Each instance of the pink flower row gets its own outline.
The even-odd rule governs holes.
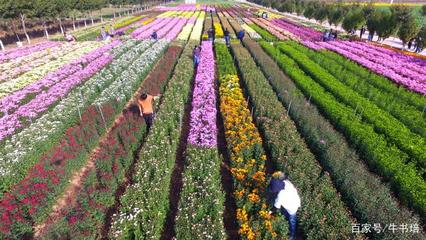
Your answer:
[[[311,28],[302,26],[299,26],[293,23],[287,21],[283,19],[278,19],[280,20],[273,20],[272,23],[279,27],[284,29],[290,32],[299,37],[303,40],[316,41],[320,41],[322,38],[322,33],[319,32]]]
[[[395,63],[391,62],[383,61],[383,58],[378,57],[371,59],[368,58],[368,52],[357,51],[350,47],[348,47],[346,42],[340,41],[334,41],[332,42],[318,42],[319,45],[325,48],[336,52],[356,62],[373,71],[389,78],[397,83],[402,85],[406,87],[411,90],[424,94],[426,94],[426,83],[423,76],[417,76],[421,79],[414,79],[400,74],[402,70],[395,67]]]
[[[167,17],[165,18],[158,18],[156,19],[152,22],[137,29],[132,33],[132,37],[136,38],[137,39],[143,39],[150,38],[151,34],[155,31],[157,31],[163,27],[173,19],[174,18]]]
[[[363,42],[348,42],[347,45],[355,48],[364,52],[368,53],[370,57],[382,58],[382,59],[387,61],[392,62],[400,68],[403,69],[407,69],[407,71],[413,71],[413,74],[421,74],[426,77],[426,61],[424,60],[413,57],[403,55],[395,52],[391,53],[387,52],[392,50],[381,51],[382,48]]]
[[[121,44],[118,40],[99,48],[64,66],[53,73],[51,73],[41,80],[25,88],[18,93],[1,100],[2,108],[10,110],[19,107],[13,113],[3,116],[0,120],[0,141],[13,134],[17,130],[23,127],[22,119],[34,119],[49,108],[53,104],[61,98],[65,97],[73,88],[80,84],[100,70],[106,65],[114,59],[107,51]],[[19,102],[29,94],[36,94],[41,93],[24,105],[19,106]],[[46,87],[50,87],[47,91],[43,91]]]
[[[202,50],[201,51],[200,62],[197,69],[194,85],[192,105],[192,109],[190,117],[190,130],[188,138],[189,143],[195,146],[204,147],[217,147],[217,136],[216,113],[217,115],[215,89],[214,85],[215,79],[215,65],[212,42],[210,41],[203,41],[201,46]]]
[[[366,59],[375,63],[383,65],[402,77],[408,78],[419,83],[426,84],[426,75],[409,69],[402,62],[387,58],[387,54],[374,54],[374,50],[373,50],[368,47],[362,46],[357,42],[353,42],[345,41],[336,43],[339,47],[350,52],[361,56]]]
[[[268,24],[266,24],[262,21],[260,19],[254,18],[250,18],[251,21],[258,25],[262,28],[263,28],[275,36],[280,40],[287,40],[288,38],[275,29],[275,28]]]
[[[170,41],[174,40],[181,31],[182,29],[186,24],[188,20],[187,18],[180,18],[178,22],[173,26],[172,25],[172,29],[163,37],[166,39]],[[190,20],[194,18],[194,17],[190,19]]]
[[[52,48],[62,44],[59,42],[54,42],[49,41],[45,42],[39,43],[35,45],[30,45],[22,48],[18,48],[3,52],[0,52],[0,63],[12,59],[17,59],[15,58],[26,56],[36,52],[44,50],[50,48]]]

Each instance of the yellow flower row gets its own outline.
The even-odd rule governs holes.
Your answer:
[[[258,130],[254,124],[240,85],[238,76],[234,75],[227,75],[220,78],[220,109],[223,117],[225,129],[225,134],[231,157],[231,172],[234,178],[235,186],[235,190],[234,195],[237,202],[237,218],[240,224],[239,233],[243,239],[260,239],[266,236],[278,236],[272,225],[273,217],[267,212],[267,206],[263,197],[266,186],[266,175],[264,171],[265,165],[266,157],[262,149],[262,142]]]
[[[220,23],[216,23],[216,22],[212,25],[214,25],[215,31],[215,36],[219,38],[224,37],[224,33]]]

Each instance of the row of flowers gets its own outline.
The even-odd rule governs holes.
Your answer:
[[[137,107],[133,104],[129,104],[115,122],[114,126],[104,139],[99,145],[98,150],[94,152],[88,158],[93,160],[94,164],[93,168],[89,170],[82,181],[83,188],[77,191],[76,196],[69,196],[71,203],[62,209],[58,209],[56,213],[51,214],[46,222],[45,227],[42,231],[42,235],[46,237],[53,234],[66,234],[73,238],[77,238],[93,236],[102,234],[102,226],[104,226],[108,211],[114,207],[117,192],[124,183],[133,162],[135,161],[134,154],[140,144],[142,139],[146,134],[146,126],[139,114]],[[161,59],[156,68],[152,70],[139,87],[139,92],[143,90],[150,93],[161,93],[170,76],[174,66],[183,48],[176,46],[171,46]],[[131,102],[137,101],[138,94]],[[56,227],[59,220],[61,228]]]
[[[369,70],[364,68],[356,63],[336,53],[329,51],[318,52],[302,46],[294,42],[289,42],[290,45],[307,56],[347,86],[350,87],[365,98],[367,98],[373,103],[385,111],[389,113],[408,127],[412,131],[426,138],[426,123],[422,114],[422,108],[418,108],[401,97],[402,93],[421,96],[417,94],[404,89],[389,91],[385,91],[371,82],[386,82],[390,85],[394,85],[391,81],[377,74],[372,74]],[[369,72],[369,76],[364,76],[365,72]],[[388,107],[392,104],[392,108]]]
[[[14,134],[17,130],[23,127],[38,117],[60,99],[64,97],[76,86],[80,84],[100,70],[106,65],[113,60],[113,56],[107,52],[121,43],[120,41],[115,41],[91,52],[52,73],[32,86],[21,91],[17,94],[13,94],[13,98],[6,97],[0,100],[1,105],[5,107],[6,115],[0,119],[0,141],[9,136]],[[23,99],[28,99],[29,93],[36,96],[23,105],[20,105]],[[15,110],[12,114],[8,114],[8,111]]]
[[[290,32],[301,39],[307,41],[320,41],[322,38],[322,33],[315,30],[311,28],[297,25],[281,18],[282,19],[276,19],[272,21],[273,24],[277,26]]]
[[[81,43],[80,48],[76,48],[75,51],[70,52],[62,56],[57,59],[39,67],[35,68],[28,72],[22,75],[15,79],[0,84],[0,98],[19,90],[32,83],[40,80],[44,77],[50,73],[55,71],[60,68],[64,65],[69,63],[76,59],[77,59],[91,51],[102,45],[101,43]]]
[[[232,58],[225,45],[221,44],[216,44],[216,53],[218,64],[220,83],[219,91],[220,97],[220,111],[223,118],[225,131],[225,135],[231,162],[230,166],[234,184],[234,195],[237,206],[237,219],[240,227],[239,234],[243,239],[267,239],[280,238],[284,236],[286,224],[283,223],[283,218],[275,218],[268,213],[269,208],[266,203],[265,194],[267,186],[265,168],[266,156],[262,146],[262,141],[259,132],[254,123],[246,101],[243,94]],[[280,228],[284,229],[283,233]]]
[[[295,49],[287,44],[283,43],[279,45],[279,49],[288,56],[295,60],[303,70],[325,89],[333,95],[342,103],[346,104],[355,110],[360,109],[358,113],[366,123],[370,124],[375,128],[377,132],[385,136],[390,144],[393,144],[403,152],[405,152],[411,159],[409,162],[414,164],[419,169],[419,173],[422,174],[422,170],[426,165],[426,144],[425,139],[412,131],[400,121],[391,115],[386,109],[382,110],[370,100],[354,91],[351,86],[347,86],[341,82],[334,76],[313,61],[303,53]]]
[[[3,198],[10,199],[12,195],[14,200],[5,201],[17,207],[13,209],[23,214],[31,214],[31,218],[25,217],[31,222],[42,223],[50,210],[50,206],[55,202],[56,196],[62,192],[68,181],[72,173],[80,168],[87,161],[87,155],[97,144],[98,139],[107,129],[112,124],[115,117],[122,109],[126,103],[131,97],[135,90],[140,86],[140,82],[147,76],[151,68],[161,55],[168,44],[166,41],[159,41],[146,51],[135,61],[131,63],[125,74],[118,76],[119,80],[109,85],[114,87],[114,83],[119,82],[122,84],[126,80],[126,85],[131,86],[119,89],[115,89],[110,87],[101,93],[101,97],[107,95],[109,99],[108,103],[101,104],[98,102],[94,105],[90,106],[83,114],[80,124],[67,130],[67,133],[60,143],[50,150],[41,160],[37,165],[30,170],[30,174],[21,182],[12,188],[11,192],[7,193]],[[23,227],[18,218],[16,225],[11,226],[13,235],[22,231],[28,231],[27,227]],[[30,191],[23,193],[24,189],[29,189],[42,183],[44,187],[32,192]],[[127,97],[121,98],[115,98],[113,90],[120,91]],[[20,201],[20,197],[27,196],[34,201],[27,202]],[[49,169],[48,173],[39,170],[41,169]],[[12,207],[6,206],[5,209],[9,209]],[[38,174],[43,174],[39,178]]]
[[[75,50],[82,46],[78,45],[66,44],[62,44],[53,47],[24,56],[0,64],[0,82],[5,82],[14,79],[20,75],[25,73],[39,66],[43,65],[68,53]]]
[[[244,29],[249,35],[252,39],[261,39],[261,36],[253,29],[248,25],[245,23],[241,25],[242,29]]]
[[[159,239],[161,235],[168,209],[169,203],[169,191],[172,183],[171,181],[173,169],[176,160],[177,150],[180,144],[182,121],[184,114],[183,110],[189,99],[189,93],[194,73],[192,54],[192,48],[199,43],[194,41],[189,41],[184,50],[174,70],[174,73],[164,94],[162,103],[158,112],[153,126],[140,153],[140,157],[135,167],[134,184],[130,185],[120,200],[121,204],[119,213],[114,216],[110,234],[110,238],[121,239],[128,239],[133,236],[136,239]]]
[[[414,79],[419,81],[417,82],[426,82],[426,61],[424,60],[406,56],[401,57],[395,54],[386,53],[387,50],[379,50],[380,48],[364,42],[349,42],[351,41],[345,43],[353,49],[362,51],[367,54],[370,60],[377,58],[382,58],[386,62],[391,62],[394,64],[389,66],[389,67],[400,74]]]
[[[212,43],[211,41],[203,41],[201,45],[201,49],[200,62],[197,68],[197,73],[195,78],[193,94],[192,107],[190,122],[190,130],[188,140],[189,143],[195,146],[206,147],[214,147],[217,145],[216,106],[216,101],[214,84],[215,76],[215,64]]]
[[[320,172],[322,168],[316,168],[320,171],[307,171],[305,165],[314,165],[318,162],[309,152],[305,150],[294,156],[296,161],[288,161],[283,155],[287,152],[278,150],[286,147],[304,149],[305,142],[316,157],[321,166],[326,166],[334,185],[342,195],[342,199],[351,210],[352,214],[361,222],[372,222],[384,224],[391,219],[397,222],[415,223],[419,221],[417,216],[402,206],[398,200],[394,198],[391,189],[387,183],[383,182],[380,176],[371,172],[360,155],[355,153],[344,136],[325,118],[314,104],[309,103],[309,96],[305,97],[290,78],[283,73],[273,59],[269,57],[257,42],[246,40],[245,45],[270,81],[263,82],[264,87],[255,82],[259,89],[267,88],[271,89],[270,84],[278,96],[278,100],[272,101],[280,107],[276,108],[270,103],[272,109],[281,109],[281,114],[285,115],[289,106],[288,115],[291,117],[276,118],[285,130],[274,135],[282,135],[275,144],[268,144],[277,154],[276,159],[286,159],[279,162],[280,166],[293,162],[299,166],[297,171],[293,170],[288,172],[293,182],[300,173],[301,179],[307,179],[307,173],[312,174]],[[272,130],[271,133],[276,133],[274,126],[268,127],[269,119],[266,114],[262,114],[259,123],[266,126],[265,129]],[[380,236],[393,238],[396,237],[403,238],[407,237],[409,233],[394,233],[393,232],[376,234]],[[419,233],[408,236],[412,239],[420,239]],[[302,207],[301,211],[315,212],[312,208],[308,209]],[[295,181],[296,186],[300,192],[300,183]],[[270,97],[263,92],[257,91],[262,96]],[[345,58],[334,53],[332,54],[340,59]],[[302,197],[302,206],[306,205],[306,201]],[[317,177],[308,177],[316,181]],[[274,94],[270,89],[270,94]],[[288,138],[293,139],[288,142]],[[305,195],[302,191],[301,196]],[[353,66],[357,64],[352,62]],[[331,227],[335,228],[333,223]],[[300,133],[301,137],[297,137]]]
[[[345,42],[337,41],[331,42],[318,42],[319,45],[325,48],[336,52],[348,58],[373,71],[389,78],[398,84],[402,85],[413,91],[424,94],[426,94],[426,85],[422,81],[424,75],[419,75],[407,77],[399,73],[401,71],[405,71],[402,69],[393,67],[395,63],[394,62],[382,61],[382,58],[377,58],[369,59],[368,53],[348,47]]]
[[[205,16],[205,12],[201,12],[197,19],[197,20],[194,26],[191,34],[189,39],[195,41],[199,41],[201,37],[203,30]]]
[[[224,203],[224,195],[221,190],[221,183],[220,168],[221,160],[217,148],[217,143],[211,135],[217,135],[216,124],[216,104],[214,64],[214,59],[212,42],[202,42],[201,60],[198,67],[194,84],[190,129],[188,140],[189,144],[185,152],[185,166],[182,178],[182,187],[176,220],[176,238],[181,239],[225,239],[225,234],[223,221]],[[206,137],[209,141],[194,141],[194,133],[201,139]],[[204,133],[194,132],[199,130]],[[194,125],[194,117],[197,121]],[[203,126],[205,123],[207,127]]]
[[[271,170],[277,169],[285,172],[298,191],[301,201],[301,206],[297,212],[299,232],[311,239],[363,239],[364,235],[352,233],[348,226],[356,223],[336,189],[328,173],[328,168],[322,168],[315,156],[306,145],[305,141],[300,135],[292,119],[288,116],[290,111],[293,111],[293,105],[285,106],[278,100],[282,97],[276,94],[270,82],[273,73],[264,74],[257,65],[259,61],[255,61],[252,56],[262,59],[266,55],[257,52],[252,54],[240,44],[231,45],[241,72],[242,79],[253,108],[253,114],[258,127],[264,137],[264,145],[270,155]],[[287,69],[295,69],[296,65],[288,64]],[[246,39],[245,44],[252,46],[250,39]],[[277,213],[276,217],[285,220],[284,216]],[[294,92],[287,92],[284,94],[293,96]],[[270,44],[265,42],[264,45],[273,48]],[[320,144],[327,144],[322,140]],[[279,79],[280,83],[285,79]]]
[[[289,39],[299,41],[300,39],[300,37],[285,29],[281,27],[277,26],[277,25],[275,22],[271,21],[261,18],[257,18],[258,21],[262,22],[266,25],[271,27],[275,30],[279,32]]]
[[[398,189],[400,199],[424,213],[426,208],[425,185],[423,178],[412,164],[405,164],[410,160],[408,156],[389,143],[386,137],[376,132],[373,126],[365,122],[355,113],[353,108],[341,103],[332,95],[325,90],[322,86],[317,83],[298,67],[297,63],[289,57],[276,54],[279,50],[266,43],[262,43],[262,47],[268,52],[271,57],[275,59],[286,74],[291,77],[301,91],[307,96],[320,108],[322,113],[329,119],[336,129],[340,129],[347,138],[349,142],[358,148],[367,161],[369,166],[376,172],[385,179],[391,182],[395,189]]]
[[[267,24],[262,21],[261,21],[257,18],[250,18],[251,22],[253,22],[257,25],[266,30],[270,33],[276,37],[280,40],[286,40],[289,38],[274,28],[272,24],[271,25]]]
[[[78,86],[74,89],[54,107],[47,113],[43,115],[26,128],[6,139],[0,149],[0,169],[1,189],[0,194],[9,190],[11,185],[14,185],[25,177],[27,172],[39,159],[43,153],[58,143],[67,129],[77,122],[81,120],[79,117],[84,110],[100,96],[101,91],[114,82],[120,82],[119,76],[153,43],[147,41],[136,45],[136,41],[130,41],[112,50],[118,57],[111,64],[80,86]],[[122,85],[124,83],[117,83]]]
[[[61,43],[48,41],[46,42],[42,42],[34,45],[30,45],[20,48],[13,49],[0,52],[0,63],[6,62],[17,58],[33,54],[33,53],[41,51],[61,45]]]

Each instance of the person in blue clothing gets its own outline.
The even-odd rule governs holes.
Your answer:
[[[157,40],[158,36],[156,32],[157,31],[154,31],[151,36],[151,37],[153,40]]]
[[[195,68],[197,68],[198,65],[200,61],[201,49],[201,47],[197,46],[195,46],[193,50],[193,59]]]
[[[244,38],[245,34],[245,30],[240,30],[237,35],[238,39],[242,42]]]
[[[225,28],[224,32],[225,42],[226,40],[226,44],[229,48],[230,44],[230,33],[227,28]]]

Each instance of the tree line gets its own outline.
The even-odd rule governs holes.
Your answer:
[[[60,22],[59,23],[62,34],[64,32],[62,24],[62,19],[72,19],[74,27],[75,29],[75,20],[79,17],[83,17],[91,19],[92,23],[94,22],[93,12],[108,6],[114,6],[118,7],[131,5],[140,7],[147,4],[164,2],[165,1],[153,0],[0,0],[0,18],[4,21],[8,21],[12,24],[14,24],[14,20],[19,19],[21,23],[23,31],[26,37],[28,42],[31,42],[24,22],[28,19],[41,19],[46,30],[46,22],[53,20]],[[16,29],[15,25],[12,29]]]
[[[418,20],[411,7],[400,5],[395,5],[388,8],[389,9],[376,7],[372,4],[364,5],[352,5],[337,3],[327,3],[315,1],[297,0],[249,0],[264,6],[274,8],[282,12],[288,12],[303,16],[309,19],[314,19],[322,23],[326,21],[331,25],[337,26],[341,24],[342,28],[349,32],[353,32],[364,27],[372,34],[377,34],[379,40],[383,40],[391,36],[395,35],[402,40],[404,47],[407,42],[413,39],[420,41],[425,45],[426,39],[426,26],[421,24]],[[421,15],[426,16],[426,4],[421,7]]]

